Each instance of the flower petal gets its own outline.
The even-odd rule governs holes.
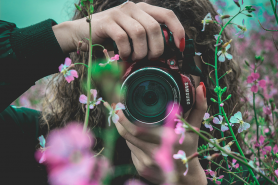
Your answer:
[[[247,83],[252,83],[254,80],[253,76],[251,75],[247,77]]]
[[[237,118],[237,119],[242,120],[242,114],[239,110],[238,112],[233,115]]]
[[[69,83],[74,80],[74,77],[71,75],[67,76],[65,76],[66,81]]]
[[[258,91],[258,86],[257,85],[253,85],[251,88],[251,91],[255,93],[259,92]]]
[[[92,109],[94,108],[94,105],[92,104],[90,104],[89,108]]]
[[[112,117],[112,121],[115,123],[117,123],[119,119],[119,116],[116,114],[115,113]]]
[[[61,72],[63,68],[63,64],[62,63],[59,67],[59,72]]]
[[[86,104],[87,102],[87,97],[83,94],[82,94],[79,99],[79,102],[83,104]]]
[[[225,55],[223,53],[218,57],[220,58],[218,58],[220,62],[224,62],[225,60]]]
[[[210,114],[209,113],[205,113],[203,120],[205,120],[209,118],[210,116]]]
[[[220,122],[218,118],[216,117],[213,118],[213,123],[218,124],[220,124]]]
[[[76,78],[78,78],[78,74],[76,70],[69,70],[69,71],[71,75],[72,76]]]
[[[229,60],[233,59],[233,56],[231,54],[227,53],[226,54],[226,58]]]
[[[264,80],[260,80],[258,83],[258,84],[260,87],[265,88],[266,86],[266,81]]]
[[[115,110],[118,110],[125,109],[125,106],[121,103],[117,103],[116,106]]]
[[[72,62],[70,58],[67,57],[65,60],[65,64],[68,68],[70,66]]]
[[[257,80],[260,76],[260,74],[258,73],[251,73],[251,76],[255,79],[253,80]]]
[[[221,126],[221,131],[224,132],[230,129],[226,126],[222,125]]]
[[[97,90],[95,89],[91,89],[90,91],[94,98],[94,102],[96,100],[97,94]]]

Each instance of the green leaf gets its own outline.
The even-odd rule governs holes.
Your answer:
[[[76,9],[79,9],[77,10],[82,11],[80,7],[80,5],[79,7],[76,3],[75,5]]]
[[[92,4],[90,8],[90,13],[93,14],[94,10],[94,8]]]
[[[248,17],[252,17],[252,15],[250,14],[245,15]],[[250,11],[249,13],[251,13]]]

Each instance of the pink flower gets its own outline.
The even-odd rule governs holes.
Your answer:
[[[68,83],[69,83],[74,80],[74,76],[76,78],[78,78],[78,74],[76,70],[68,70],[70,66],[71,67],[75,65],[73,64],[71,64],[71,59],[67,57],[65,60],[65,63],[60,65],[59,67],[59,71],[63,74]]]
[[[204,121],[201,123],[203,123],[205,127],[210,129],[211,132],[213,129],[212,124],[211,126],[210,121],[213,119],[210,118],[210,114],[209,113],[205,113],[204,117],[203,118]]]
[[[178,122],[175,129],[175,133],[177,134],[181,134],[181,138],[179,140],[179,144],[182,144],[185,137],[185,132],[186,130],[183,126],[184,124],[180,122]]]
[[[208,178],[208,179],[217,184],[220,185],[222,181],[217,181],[223,178],[225,176],[223,175],[222,175],[218,177],[216,177],[216,173],[213,171],[209,174],[213,177],[212,178]]]
[[[257,143],[254,145],[256,148],[260,148],[260,152],[261,151],[263,155],[265,155],[271,152],[271,146],[263,146],[265,145],[264,140],[265,142],[265,137],[261,135],[259,139],[259,143],[255,142]]]
[[[213,118],[213,123],[217,124],[221,124],[221,131],[224,132],[227,130],[229,130],[228,125],[227,127],[228,124],[224,122],[226,121],[223,121],[223,117],[220,115],[218,115],[219,119],[216,117]]]
[[[276,176],[278,176],[278,169],[276,170],[275,171]]]
[[[96,100],[97,94],[97,90],[95,89],[91,89],[90,91],[93,96],[93,100],[91,102],[90,100],[89,107],[91,109],[93,109],[95,106],[96,105],[100,104],[102,100],[102,97],[101,97]],[[85,104],[86,106],[87,102],[87,96],[86,96],[83,94],[82,94],[79,99],[80,103]],[[86,109],[88,106],[87,104]]]
[[[222,20],[223,13],[221,9],[217,10],[217,11],[219,15],[216,15],[215,18],[218,23],[222,24],[223,23]]]
[[[175,142],[177,137],[175,133],[173,132],[173,128],[175,125],[176,112],[177,114],[178,112],[179,107],[174,104],[172,102],[168,104],[166,112],[168,113],[166,115],[170,114],[167,117],[163,126],[162,142],[161,146],[155,153],[155,159],[158,164],[160,164],[160,166],[163,171],[166,174],[174,170],[173,157],[172,159],[173,150],[173,146]],[[173,105],[175,105],[173,109],[172,111],[172,109]]]
[[[274,145],[273,150],[274,154],[276,154],[278,152],[278,148],[276,143],[275,146]]]
[[[204,170],[206,175],[210,174],[211,176],[215,173],[210,169],[205,169],[207,170]]]
[[[100,66],[105,66],[110,63],[115,61],[119,60],[119,55],[117,54],[113,57],[109,58],[109,57],[108,53],[106,49],[103,50],[103,51],[105,55],[106,59],[107,62],[103,64],[104,63],[99,63]]]
[[[53,130],[49,135],[47,139],[47,146],[45,152],[45,163],[47,166],[49,176],[49,180],[51,184],[56,185],[67,185],[84,184],[88,184],[95,163],[95,159],[90,149],[94,143],[93,137],[90,132],[85,133],[81,124],[74,122],[70,122],[66,127],[59,129]],[[37,151],[35,155],[37,155]]]
[[[264,88],[266,87],[266,83],[265,80],[259,80],[261,81],[256,80],[261,76],[257,73],[251,73],[251,75],[247,77],[247,83],[253,83],[253,86],[251,87],[251,91],[255,93],[258,92],[258,88],[257,83],[260,87]]]
[[[269,106],[264,106],[263,109],[264,114],[269,115],[271,115],[272,114],[271,109]]]
[[[173,158],[177,159],[181,159],[183,163],[184,165],[185,163],[186,169],[186,170],[183,175],[185,176],[188,172],[188,167],[189,167],[185,152],[181,150],[179,150],[178,153],[173,155]]]
[[[232,159],[232,165],[231,166],[229,165],[227,166],[231,169],[229,170],[232,170],[232,168],[236,168],[236,170],[239,166],[238,162],[236,165],[236,161],[238,161],[236,159]]]

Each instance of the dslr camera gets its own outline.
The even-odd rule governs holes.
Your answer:
[[[175,45],[173,35],[169,30],[166,25],[161,25],[161,28],[164,40],[164,53],[156,60],[151,61],[145,58],[137,62],[131,61],[130,56],[129,59],[121,64],[124,68],[124,74],[122,78],[121,95],[121,101],[125,106],[126,109],[122,111],[129,121],[139,126],[144,126],[155,127],[163,124],[165,120],[173,111],[175,106],[181,107],[184,113],[191,109],[195,101],[195,84],[191,74],[196,75],[200,75],[200,70],[195,64],[193,56],[195,56],[194,40],[186,38],[185,52],[181,52]],[[114,41],[114,53],[118,55],[118,50]],[[130,38],[131,47],[133,52],[132,42]],[[166,110],[171,110],[170,112],[166,112]]]

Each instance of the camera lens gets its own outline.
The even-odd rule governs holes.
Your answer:
[[[163,124],[164,119],[169,115],[165,115],[168,103],[171,102],[178,104],[180,103],[180,93],[179,88],[176,82],[172,76],[168,73],[158,68],[152,67],[145,67],[131,73],[125,80],[123,84],[121,89],[122,97],[122,101],[126,108],[123,112],[128,119],[132,122],[136,124],[142,125],[150,125],[154,126]]]
[[[153,91],[149,91],[145,93],[144,93],[143,97],[143,101],[146,105],[150,106],[156,104],[158,100],[158,98],[157,94]]]

